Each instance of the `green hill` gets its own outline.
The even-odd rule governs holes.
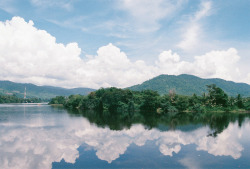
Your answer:
[[[187,95],[191,95],[195,93],[198,95],[202,95],[206,90],[206,85],[212,84],[216,84],[216,85],[224,90],[228,95],[233,96],[237,96],[235,95],[240,94],[243,96],[250,96],[250,85],[243,83],[236,83],[234,82],[216,78],[212,79],[204,79],[191,75],[183,74],[178,76],[172,75],[161,75],[149,80],[144,82],[141,84],[129,87],[129,89],[136,91],[139,91],[149,89],[154,90],[159,92],[159,94],[164,94],[169,93],[169,90],[175,90],[176,94]]]
[[[33,84],[27,83],[16,83],[9,81],[0,81],[0,94],[6,95],[10,95],[14,94],[19,97],[23,97],[24,95],[24,90],[26,86],[26,92],[27,98],[35,97],[38,98],[44,99],[48,99],[52,98],[56,96],[68,96],[74,94],[78,94],[85,95],[96,89],[84,88],[79,88],[67,89],[59,87],[45,86],[37,86]]]

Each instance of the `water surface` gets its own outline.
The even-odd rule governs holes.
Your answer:
[[[124,116],[105,114],[99,114],[95,112],[84,113],[74,112],[69,112],[61,108],[52,107],[47,105],[27,104],[2,104],[0,107],[0,168],[7,169],[19,168],[22,169],[80,168],[250,168],[249,158],[250,156],[250,125],[248,115],[242,114],[216,114],[202,115],[198,114],[193,116],[183,114],[170,114],[166,116],[154,116],[146,114],[138,114],[131,116]]]

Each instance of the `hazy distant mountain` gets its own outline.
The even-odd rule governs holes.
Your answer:
[[[177,76],[173,75],[161,75],[149,80],[144,82],[141,84],[129,87],[129,89],[137,91],[148,89],[154,90],[159,92],[160,94],[164,94],[169,93],[169,90],[175,90],[176,94],[187,95],[191,95],[195,93],[202,96],[202,93],[206,92],[206,85],[215,84],[219,87],[223,89],[228,95],[233,96],[237,96],[235,95],[240,94],[243,96],[250,96],[250,85],[243,83],[237,83],[216,78],[214,79],[204,79],[191,75],[182,74]],[[0,81],[0,94],[14,94],[23,98],[25,86],[28,99],[31,97],[36,97],[44,99],[48,99],[57,96],[68,96],[72,94],[77,94],[86,95],[96,89],[86,88],[81,88],[67,89],[59,87],[45,86],[37,86],[33,84],[16,83],[8,81]]]
[[[78,94],[85,95],[96,89],[85,88],[81,88],[67,89],[59,87],[45,86],[37,86],[33,84],[27,83],[29,84],[20,83],[16,83],[8,81],[0,81],[0,94],[15,94],[19,97],[23,97],[25,88],[26,86],[26,90],[27,98],[34,97],[45,99],[48,99],[57,96],[68,96],[74,94]]]
[[[169,90],[173,90],[174,89],[177,94],[186,95],[191,95],[194,93],[199,94],[197,95],[202,95],[202,93],[207,92],[206,89],[206,85],[212,84],[216,84],[216,85],[224,90],[228,95],[233,96],[237,96],[235,95],[240,94],[243,96],[250,96],[250,85],[243,83],[236,83],[234,82],[216,78],[212,79],[204,79],[191,75],[183,74],[178,76],[172,75],[161,75],[149,80],[144,82],[141,84],[129,87],[129,89],[137,91],[148,89],[154,90],[159,92],[160,94],[164,94],[169,93]]]

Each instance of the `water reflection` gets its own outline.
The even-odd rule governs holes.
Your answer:
[[[48,106],[34,106],[21,109],[14,106],[10,107],[0,107],[0,168],[22,168],[31,169],[36,168],[47,169],[52,168],[52,162],[59,162],[63,159],[68,163],[74,163],[79,156],[78,148],[83,144],[87,145],[90,149],[95,150],[97,156],[100,160],[104,160],[111,163],[125,153],[129,146],[133,144],[142,147],[150,140],[164,156],[172,156],[181,152],[182,148],[187,145],[195,145],[196,151],[204,151],[215,156],[229,156],[235,159],[239,159],[244,149],[242,140],[250,140],[248,134],[250,131],[249,119],[244,115],[230,115],[226,116],[220,115],[208,115],[201,117],[182,116],[178,114],[168,116],[172,117],[151,117],[153,122],[151,124],[145,115],[135,115],[133,118],[113,116],[113,119],[108,118],[109,116],[100,115],[100,117],[95,112],[84,114],[77,112],[69,114],[63,109],[59,109]],[[188,166],[188,160],[184,158],[178,162],[183,165]],[[117,119],[123,119],[122,123]],[[86,117],[78,117],[82,115]],[[124,119],[128,119],[126,123]],[[186,125],[188,129],[184,129]],[[23,113],[25,109],[25,115]]]

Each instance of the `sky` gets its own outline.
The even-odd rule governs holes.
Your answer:
[[[250,4],[249,0],[236,1],[232,0],[141,0],[21,0],[0,0],[0,80],[7,80],[24,83],[32,83],[38,85],[49,85],[69,88],[82,87],[98,88],[114,86],[123,88],[138,84],[161,74],[177,75],[182,74],[191,74],[203,78],[221,78],[227,80],[246,83],[250,84]]]

